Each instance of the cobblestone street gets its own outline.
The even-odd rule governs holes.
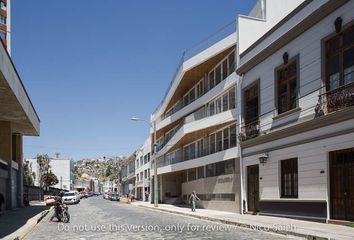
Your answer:
[[[82,199],[78,205],[69,205],[69,211],[71,215],[71,220],[68,224],[48,222],[52,212],[45,217],[24,239],[126,239],[288,239],[283,236],[241,228],[237,228],[229,225],[215,223],[208,221],[168,213],[164,213],[116,202],[112,202],[102,199],[102,197],[93,197],[86,199]]]

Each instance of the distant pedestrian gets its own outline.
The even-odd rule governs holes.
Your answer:
[[[2,206],[5,200],[3,195],[4,194],[0,193],[0,216],[1,214]]]
[[[198,196],[197,196],[195,191],[194,190],[190,196],[189,200],[191,204],[192,208],[192,211],[195,212],[195,207],[197,199],[199,202],[200,200]]]

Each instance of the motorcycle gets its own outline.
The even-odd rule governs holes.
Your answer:
[[[58,221],[63,221],[61,222],[68,223],[70,220],[70,215],[68,211],[68,206],[66,204],[62,203],[63,204],[59,204],[59,206],[56,206],[59,208],[57,213]]]

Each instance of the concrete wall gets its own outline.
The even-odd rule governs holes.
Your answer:
[[[208,209],[212,209],[216,210],[233,212],[240,213],[240,177],[239,172],[236,174],[232,174],[213,177],[205,178],[183,183],[182,186],[182,195],[186,195],[189,197],[191,193],[195,190],[197,194],[215,194],[222,193],[231,194],[229,193],[235,194],[235,201],[218,201],[214,200],[208,201],[201,201],[197,202],[197,206]]]

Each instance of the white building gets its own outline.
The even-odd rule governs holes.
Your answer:
[[[114,192],[116,187],[116,185],[114,181],[112,181],[106,180],[108,181],[103,181],[102,184],[102,191],[105,192]]]
[[[158,181],[159,201],[169,203],[187,202],[190,194],[194,189],[201,199],[199,203],[201,207],[236,212],[243,212],[244,200],[242,186],[240,155],[240,146],[237,140],[242,110],[240,88],[241,77],[235,72],[240,57],[239,52],[244,52],[268,31],[298,6],[303,0],[277,0],[271,1],[259,0],[248,16],[239,16],[235,22],[225,27],[197,46],[185,52],[163,100],[151,117],[152,124],[156,124],[157,139],[158,170],[157,168]]]
[[[243,198],[246,203],[246,211],[255,211],[263,214],[301,218],[319,221],[339,220],[354,221],[354,107],[354,1],[340,0],[314,0],[305,1],[284,17],[274,27],[270,27],[262,20],[239,17],[238,22],[238,46],[240,57],[237,73],[241,76],[238,107],[241,111],[241,136],[243,184]],[[291,1],[265,1],[265,3],[284,5]],[[266,5],[266,9],[270,11],[276,7]]]
[[[67,190],[71,190],[73,187],[74,176],[73,172],[74,168],[73,161],[69,159],[50,158],[50,171],[52,171],[54,175],[55,174],[59,182],[55,185],[51,187],[53,187]],[[33,159],[27,159],[25,160],[29,162],[29,167],[31,171],[35,173],[34,184],[36,186],[40,186],[39,181],[39,166],[37,163],[37,159],[35,158]]]
[[[135,188],[136,188],[135,194],[135,198],[139,200],[145,201],[149,201],[150,197],[150,185],[151,177],[150,179],[151,167],[151,140],[149,136],[148,140],[147,138],[144,143],[136,152],[135,170],[136,180]]]

